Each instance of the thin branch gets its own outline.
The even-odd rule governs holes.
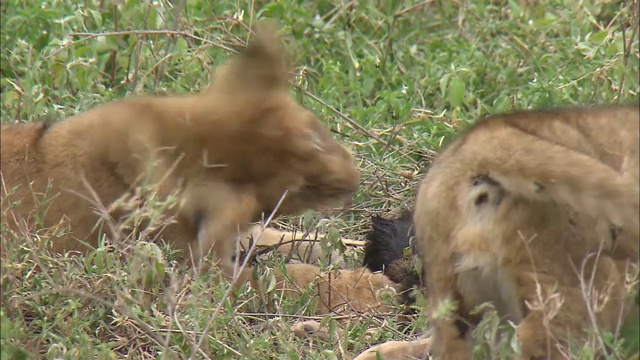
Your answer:
[[[210,45],[235,53],[235,50],[224,45],[209,40],[190,33],[186,31],[168,30],[137,30],[115,31],[110,31],[97,33],[87,32],[72,32],[67,35],[72,36],[85,37],[74,41],[63,44],[60,48],[48,55],[45,59],[48,59],[54,56],[73,45],[103,36],[112,36],[135,35],[144,36],[155,35],[176,36],[180,36],[200,41],[208,45]]]

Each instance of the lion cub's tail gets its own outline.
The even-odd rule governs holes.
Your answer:
[[[510,126],[500,127],[497,132],[489,131],[474,140],[482,143],[481,152],[475,155],[479,169],[488,169],[490,177],[499,182],[507,191],[532,200],[551,201],[568,205],[577,210],[620,226],[634,240],[632,244],[627,244],[627,256],[637,255],[640,214],[640,193],[638,180],[633,176],[625,176],[622,171],[618,171],[596,158]],[[495,141],[495,137],[508,140],[499,142]]]

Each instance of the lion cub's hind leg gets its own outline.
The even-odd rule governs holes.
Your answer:
[[[540,273],[526,286],[527,292],[524,297],[528,305],[528,312],[522,321],[517,324],[516,334],[521,344],[521,359],[527,359],[545,357],[552,359],[563,359],[572,354],[579,353],[581,348],[588,344],[590,348],[597,348],[602,354],[601,342],[597,339],[602,336],[602,332],[614,331],[624,319],[623,309],[631,305],[632,300],[626,293],[624,278],[613,260],[606,256],[593,254],[581,264],[576,264],[577,272],[567,276],[576,276],[576,280],[565,285],[559,285],[557,277],[546,276]],[[596,329],[599,333],[591,333],[589,329]]]
[[[568,345],[573,341],[574,346],[582,346],[587,340],[586,328],[593,327],[606,330],[615,328],[614,322],[619,316],[618,312],[625,300],[623,278],[613,260],[604,255],[585,258],[586,250],[572,250],[565,253],[571,257],[578,270],[582,269],[584,273],[572,272],[566,263],[549,262],[545,260],[545,249],[553,245],[553,238],[564,244],[572,240],[571,236],[583,236],[567,232],[569,224],[564,208],[542,202],[524,202],[504,189],[500,183],[488,177],[481,176],[473,179],[466,204],[464,224],[455,236],[456,288],[461,297],[461,315],[473,325],[481,319],[467,315],[476,307],[489,301],[503,320],[516,324],[516,333],[521,346],[520,359],[533,359],[538,358],[561,359],[563,353],[569,353]],[[516,240],[521,231],[537,234],[540,238],[526,243],[530,248],[532,259],[524,258],[523,242]],[[594,299],[597,293],[598,304],[585,303]],[[558,246],[556,250],[565,254],[563,247]],[[557,238],[557,233],[563,234],[561,238]]]

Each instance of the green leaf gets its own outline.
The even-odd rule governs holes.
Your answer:
[[[442,76],[439,82],[439,83],[441,94],[444,98],[446,93],[446,92],[450,76],[452,75],[448,74],[444,74],[446,75]]]
[[[601,31],[597,33],[592,35],[589,37],[589,41],[594,44],[602,44],[607,37],[608,35],[608,31]]]
[[[269,283],[267,287],[266,293],[268,293],[272,292],[275,288],[276,284],[276,280],[275,276],[271,275],[269,277]]]
[[[93,10],[89,10],[92,17],[95,22],[95,26],[98,28],[102,27],[103,21],[102,15],[99,11]]]
[[[448,85],[447,97],[450,104],[454,107],[459,107],[463,105],[463,101],[465,93],[465,82],[458,78],[454,78]]]

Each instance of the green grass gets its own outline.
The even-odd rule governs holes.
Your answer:
[[[33,121],[43,118],[58,120],[112,100],[139,93],[184,93],[200,89],[208,83],[210,67],[228,57],[229,49],[244,44],[249,33],[247,27],[263,16],[279,19],[295,57],[298,99],[326,120],[339,140],[353,148],[363,173],[363,185],[357,195],[354,210],[333,222],[345,236],[359,237],[366,229],[366,220],[372,213],[393,211],[412,202],[419,172],[427,159],[461,129],[480,116],[509,110],[576,104],[638,102],[638,1],[593,0],[584,2],[557,0],[521,1],[344,1],[203,1],[92,1],[50,0],[46,1],[2,0],[0,79],[2,122]],[[128,265],[113,253],[99,250],[87,257],[63,258],[46,253],[35,239],[17,239],[24,244],[5,247],[2,257],[2,359],[30,358],[39,353],[46,359],[188,358],[226,289],[205,276],[187,281],[169,281],[171,286],[148,286],[149,296],[138,297]],[[298,339],[286,325],[309,314],[304,300],[283,300],[274,312],[260,312],[261,307],[250,302],[239,310],[225,301],[207,334],[197,358],[252,358],[321,359],[348,358],[373,344],[392,339],[408,339],[425,326],[422,315],[408,330],[393,318],[350,319],[344,337],[337,342]],[[152,261],[158,268],[150,276],[172,275],[170,270]],[[307,215],[305,226],[317,224],[315,217]],[[323,321],[334,327],[337,320],[327,317]]]

